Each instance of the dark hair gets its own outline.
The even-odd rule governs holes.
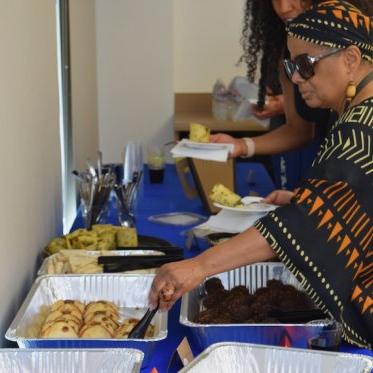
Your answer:
[[[263,108],[265,100],[266,88],[269,85],[275,93],[280,93],[279,72],[279,64],[286,45],[286,38],[285,25],[275,12],[272,5],[272,0],[246,0],[244,23],[241,39],[241,44],[243,48],[243,54],[240,61],[245,61],[247,68],[247,76],[250,82],[254,82],[258,69],[258,62],[260,59],[260,71],[258,99],[258,106]],[[373,12],[373,0],[349,0],[349,2],[357,7],[366,15],[372,16]],[[312,3],[318,3],[323,0],[313,0]]]

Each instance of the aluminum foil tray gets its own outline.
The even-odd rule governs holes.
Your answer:
[[[84,373],[121,373],[125,372],[132,373],[139,373],[144,354],[141,351],[133,349],[125,349],[105,350],[93,349],[87,350],[49,349],[0,349],[0,371],[10,373],[25,373],[29,372],[46,373],[56,372],[61,373],[71,373],[75,372]]]
[[[222,342],[241,342],[306,348],[308,340],[312,337],[319,335],[325,325],[321,323],[315,325],[303,324],[197,324],[192,321],[201,309],[201,294],[203,294],[203,284],[200,287],[193,290],[182,297],[182,301],[180,315],[180,323],[190,328],[191,333],[200,349],[204,349],[212,344]],[[249,288],[250,292],[254,292],[258,288],[265,286],[268,280],[275,279],[281,280],[284,284],[290,284],[294,286],[298,289],[301,289],[301,285],[282,263],[277,263],[265,262],[242,267],[214,276],[220,278],[225,288],[230,289],[239,285],[244,285]]]
[[[103,256],[116,256],[116,255],[120,256],[143,255],[165,255],[162,252],[149,249],[150,250],[115,250],[100,252],[102,251],[83,251],[88,256],[96,257]],[[48,275],[48,262],[52,260],[59,254],[54,254],[47,257],[43,260],[42,264],[37,273],[37,277],[38,276]],[[148,273],[150,274],[155,273],[155,269],[149,269],[145,270],[139,270],[131,271],[131,273],[139,273],[144,274]],[[66,275],[64,272],[59,275]],[[112,273],[108,274],[112,276]]]
[[[40,327],[37,323],[44,320],[37,320],[41,307],[50,305],[60,299],[75,299],[85,303],[100,300],[106,300],[114,302],[119,308],[121,317],[142,317],[148,305],[148,294],[155,275],[134,275],[118,274],[107,276],[109,275],[99,275],[42,276],[35,281],[30,291],[5,335],[8,340],[16,341],[20,348],[134,348],[143,351],[145,355],[144,365],[150,359],[157,342],[167,338],[167,313],[163,312],[156,314],[152,322],[156,328],[154,337],[142,340],[136,339],[86,339],[76,338],[66,339],[38,338]]]
[[[312,373],[369,373],[373,366],[373,359],[366,356],[331,352],[324,352],[312,350],[306,350],[255,345],[251,344],[233,343],[220,343],[211,346],[203,352],[186,367],[179,372],[202,373],[210,372],[219,373],[227,372],[244,373]]]

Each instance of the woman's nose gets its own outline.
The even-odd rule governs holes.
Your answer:
[[[295,84],[299,84],[305,81],[302,77],[297,70],[295,70],[292,76],[292,77],[291,81]]]
[[[293,0],[277,0],[278,5],[278,9],[279,11],[282,15],[286,15],[292,11],[293,7],[292,2],[293,4]]]

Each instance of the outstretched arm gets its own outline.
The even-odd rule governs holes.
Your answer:
[[[255,228],[251,228],[229,240],[215,246],[196,257],[192,259],[167,264],[161,267],[153,283],[149,299],[150,304],[155,307],[159,302],[161,309],[169,309],[177,299],[185,293],[199,285],[206,277],[245,265],[270,259],[274,257],[274,253],[267,242]],[[163,296],[166,292],[167,298]]]

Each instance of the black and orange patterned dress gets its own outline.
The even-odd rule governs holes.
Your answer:
[[[373,334],[373,183],[373,97],[347,110],[332,127],[324,141],[310,171],[310,177],[302,183],[301,187],[289,205],[279,208],[257,222],[256,227],[265,238],[278,256],[298,279],[318,306],[343,324],[344,340],[361,347],[372,348]]]

